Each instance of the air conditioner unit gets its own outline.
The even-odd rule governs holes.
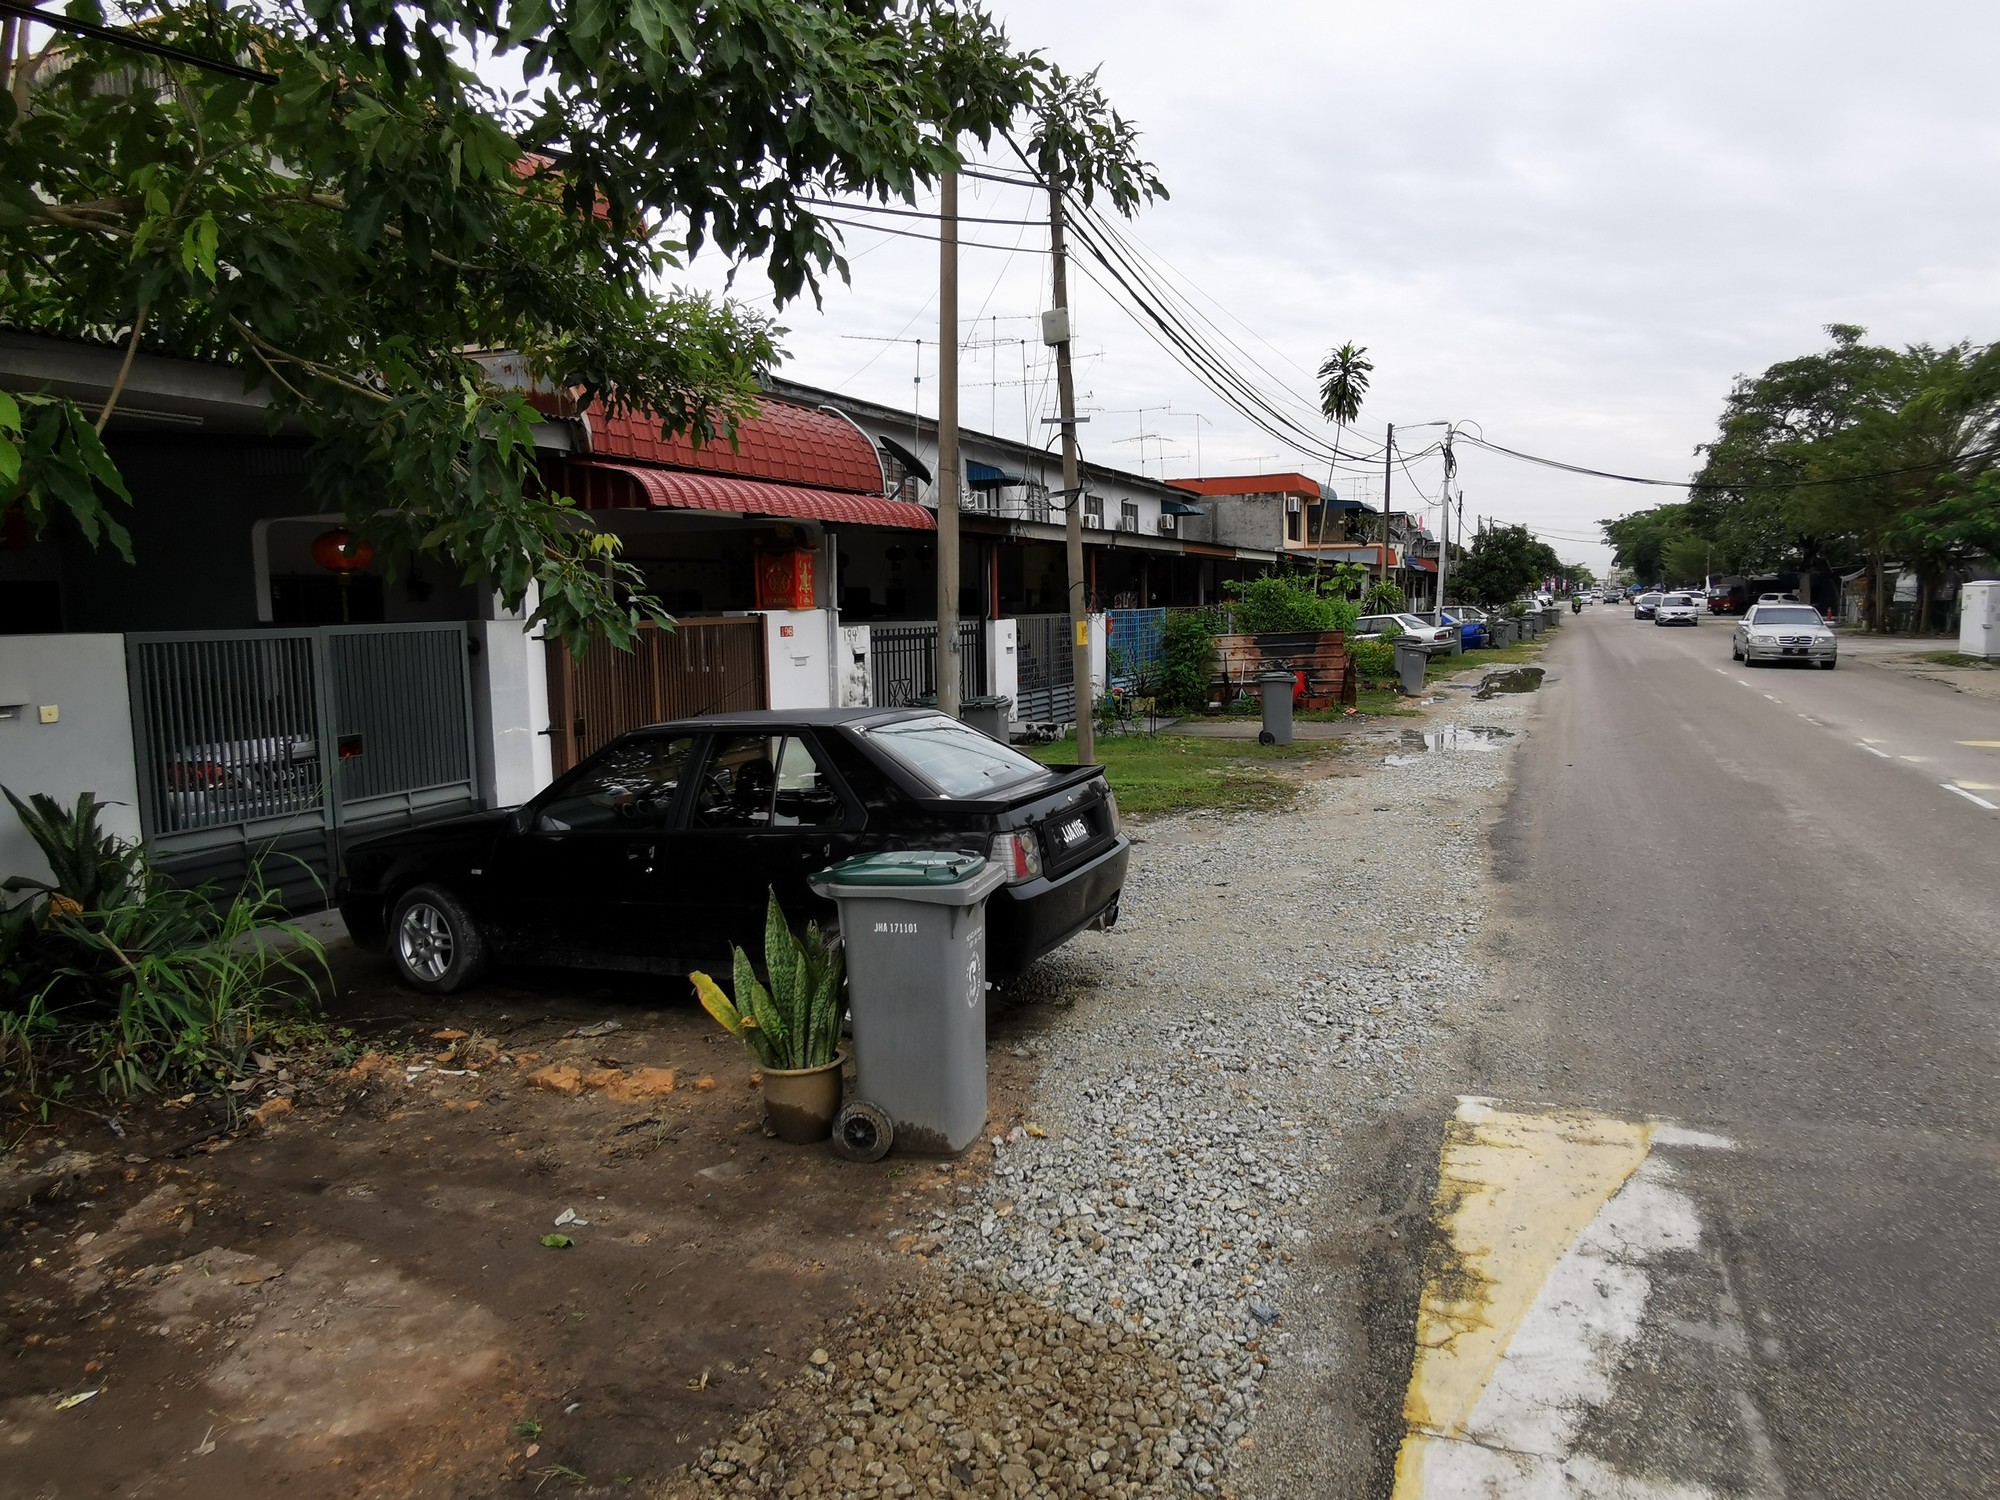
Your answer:
[[[1162,534],[1174,532],[1177,528],[1177,517],[1171,513],[1163,512],[1159,518],[1159,530]]]

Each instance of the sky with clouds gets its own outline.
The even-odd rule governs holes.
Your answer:
[[[1708,0],[1661,3],[1194,3],[1190,0],[997,0],[994,9],[1016,40],[1077,71],[1101,64],[1106,91],[1138,124],[1173,197],[1142,211],[1126,230],[1238,347],[1226,352],[1260,385],[1316,406],[1312,369],[1344,339],[1367,346],[1376,369],[1356,440],[1374,447],[1391,421],[1420,449],[1438,434],[1415,423],[1470,419],[1505,446],[1621,473],[1684,478],[1734,376],[1819,347],[1826,322],[1857,322],[1888,343],[2000,338],[1999,118],[1990,106],[1990,62],[2000,48],[2000,7],[1988,3]],[[1231,412],[1084,278],[1072,290],[1087,457],[1161,475],[1311,467]],[[790,377],[892,404],[936,410],[936,246],[851,230],[852,283],[783,310]],[[1045,228],[1003,223],[965,226],[965,238],[1019,250],[968,248],[962,257],[963,421],[1037,435],[1053,395],[1031,317],[1048,303]],[[1594,522],[1676,495],[1558,473],[1460,447],[1465,513],[1532,525],[1572,561],[1607,563]],[[1005,220],[1039,219],[1046,208],[1026,190],[968,181],[960,212]],[[1435,456],[1396,474],[1397,497],[1438,494]],[[716,286],[719,268],[703,260],[692,279]]]

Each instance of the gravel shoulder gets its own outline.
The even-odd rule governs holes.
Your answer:
[[[1463,686],[1440,688],[1427,717],[1357,733],[1339,774],[1301,784],[1294,807],[1273,813],[1172,815],[1141,825],[1119,926],[1042,964],[994,1027],[998,1046],[1042,1063],[1021,1120],[999,1122],[989,1176],[883,1234],[891,1247],[922,1253],[935,1273],[915,1297],[839,1325],[780,1399],[700,1459],[667,1493],[875,1496],[1072,1494],[1321,1497],[1386,1493],[1397,1443],[1438,1142],[1449,1111],[1422,1079],[1458,1048],[1452,1013],[1480,988],[1469,952],[1484,921],[1491,841],[1532,697],[1475,702]]]

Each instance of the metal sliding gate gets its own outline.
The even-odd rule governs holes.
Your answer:
[[[233,890],[256,869],[298,911],[325,902],[344,841],[478,806],[466,627],[461,623],[132,634],[126,640],[142,825],[154,865],[186,883],[213,881]]]
[[[618,735],[649,724],[708,713],[761,709],[768,705],[762,618],[685,619],[667,631],[646,623],[636,633],[631,650],[622,652],[603,640],[592,640],[580,660],[557,640],[547,642],[547,667],[553,771],[560,775]]]
[[[935,622],[878,623],[870,626],[871,707],[905,707],[936,692],[936,655],[939,625]],[[982,696],[988,691],[984,652],[984,621],[969,618],[958,623],[960,699]]]
[[[1017,618],[1018,701],[1013,717],[1029,724],[1056,724],[1073,722],[1076,717],[1076,688],[1069,618],[1068,614],[1021,616]]]

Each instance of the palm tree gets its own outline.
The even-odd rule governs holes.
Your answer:
[[[1330,352],[1318,370],[1321,383],[1321,410],[1324,417],[1336,426],[1335,454],[1342,430],[1357,419],[1373,368],[1365,347],[1357,346],[1350,341]],[[1322,500],[1319,533],[1315,550],[1315,581],[1318,576],[1323,555],[1325,526],[1329,506]]]

